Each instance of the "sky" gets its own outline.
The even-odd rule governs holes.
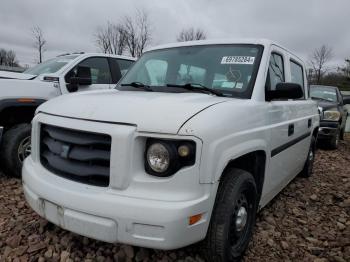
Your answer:
[[[208,39],[223,38],[267,38],[278,42],[298,55],[307,62],[314,49],[324,44],[331,47],[334,55],[330,64],[335,67],[343,64],[344,58],[350,57],[350,0],[344,0],[177,0],[66,0],[54,1],[50,0],[1,0],[0,11],[0,48],[10,49],[15,51],[21,65],[33,65],[37,60],[37,53],[33,46],[31,31],[32,26],[41,26],[47,41],[46,50],[43,60],[51,58],[63,53],[80,51],[89,52],[99,51],[95,43],[94,35],[99,26],[105,25],[109,21],[117,24],[125,15],[133,15],[137,8],[145,10],[149,15],[152,31],[152,46],[176,41],[176,36],[183,28],[194,27],[202,28],[206,33]]]

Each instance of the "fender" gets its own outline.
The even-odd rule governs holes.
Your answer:
[[[42,99],[26,98],[20,97],[22,98],[17,98],[0,100],[0,112],[4,110],[5,108],[14,107],[36,107],[47,101],[47,100]]]
[[[261,139],[257,139],[253,140],[247,141],[246,142],[238,144],[233,147],[229,148],[222,152],[220,159],[216,167],[216,170],[212,179],[214,183],[219,181],[224,171],[227,166],[231,161],[248,154],[254,152],[258,151],[262,151],[265,152],[266,158],[265,173],[268,166],[269,159],[268,148],[267,142]]]

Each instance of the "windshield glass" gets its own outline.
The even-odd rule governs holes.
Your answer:
[[[137,83],[149,86],[155,91],[162,92],[190,92],[180,85],[194,84],[209,88],[221,92],[224,96],[235,97],[250,98],[254,84],[259,65],[263,47],[258,45],[207,45],[205,46],[193,46],[164,49],[147,52],[140,58],[121,81],[117,88],[120,90],[136,90],[127,84],[133,83]]]
[[[326,100],[332,102],[337,102],[337,94],[335,88],[331,87],[323,86],[311,86],[310,93],[312,98],[315,99],[319,99]]]
[[[44,62],[24,71],[27,74],[38,75],[46,73],[55,73],[72,60],[78,57],[77,55],[72,55],[68,56],[64,56],[51,59]]]

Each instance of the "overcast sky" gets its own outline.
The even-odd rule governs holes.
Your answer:
[[[44,60],[63,53],[77,51],[94,52],[98,51],[94,41],[94,34],[98,26],[104,25],[107,21],[118,22],[125,14],[133,14],[136,8],[143,8],[149,13],[153,34],[152,45],[174,42],[179,31],[183,28],[193,26],[202,28],[206,31],[208,38],[227,38],[232,37],[267,38],[277,41],[296,53],[306,61],[313,49],[323,44],[331,46],[334,52],[332,64],[343,63],[344,57],[350,57],[350,0],[344,0],[146,0],[97,0],[93,1],[83,0],[61,0],[57,1],[39,0],[0,0],[0,48],[11,49],[15,51],[21,64],[33,64],[37,58],[29,29],[34,25],[38,25],[43,29],[47,44],[47,51],[44,55]]]

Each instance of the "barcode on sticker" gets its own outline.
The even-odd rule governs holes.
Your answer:
[[[255,58],[256,57],[246,56],[224,56],[222,59],[221,64],[254,64]]]

